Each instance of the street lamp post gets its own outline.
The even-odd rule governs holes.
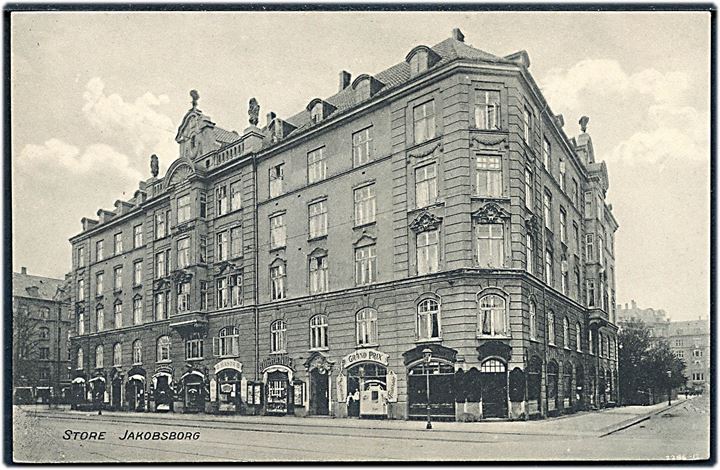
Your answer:
[[[429,366],[432,356],[432,351],[430,348],[426,348],[422,351],[423,355],[423,361],[426,366],[425,368],[426,376],[426,410],[427,418],[426,429],[431,430],[432,426],[430,415],[430,396],[429,379],[430,371]]]
[[[668,406],[671,406],[671,370],[668,369],[666,372],[667,373],[668,381]]]

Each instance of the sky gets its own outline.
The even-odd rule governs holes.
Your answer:
[[[358,12],[122,13],[13,13],[11,27],[11,144],[13,271],[25,265],[31,274],[60,277],[71,269],[70,237],[81,232],[80,218],[95,218],[98,208],[112,209],[115,200],[131,198],[140,180],[150,177],[149,155],[158,154],[161,174],[179,154],[174,138],[180,120],[190,106],[189,90],[199,90],[199,107],[223,128],[241,132],[247,125],[247,101],[254,96],[261,105],[261,117],[270,111],[286,118],[303,109],[312,98],[330,96],[337,91],[339,71],[374,74],[402,60],[416,44],[437,45],[459,26],[470,45],[500,56],[526,49],[530,57],[532,73],[556,114],[564,114],[568,136],[579,134],[578,117],[587,114],[597,160],[606,161],[611,182],[608,197],[620,226],[616,236],[617,303],[636,301],[640,307],[664,308],[674,321],[709,316],[710,114],[709,14],[668,12],[642,13],[610,12],[547,13],[543,12],[412,13]]]

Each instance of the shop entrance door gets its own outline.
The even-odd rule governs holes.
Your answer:
[[[240,391],[241,381],[240,372],[233,369],[224,369],[217,374],[217,386],[218,408],[219,411],[235,412],[240,411]]]
[[[133,379],[128,382],[126,391],[129,409],[131,411],[144,411],[144,384],[141,380],[137,379]]]
[[[428,406],[428,386],[429,384],[430,413],[434,419],[455,420],[455,408],[454,365],[447,363],[433,360],[429,364],[419,363],[410,369],[408,375],[408,386],[409,418],[414,419],[425,419]]]
[[[185,412],[190,412],[195,413],[204,411],[204,396],[202,379],[196,376],[192,375],[186,378],[185,383]]]
[[[122,382],[120,378],[116,378],[112,381],[111,392],[111,404],[112,408],[116,410],[120,409],[121,405],[121,392]]]
[[[374,417],[387,415],[386,393],[387,369],[382,365],[370,362],[363,362],[348,369],[347,390],[347,394],[351,396],[353,400],[348,400],[348,416],[356,417],[361,416]]]
[[[507,417],[508,406],[507,375],[505,364],[495,359],[491,359],[484,362],[481,367],[481,392],[483,412],[483,417],[487,418],[492,417]]]
[[[329,415],[329,377],[327,374],[323,374],[317,369],[313,369],[310,374],[311,384],[310,409],[312,414],[319,415]]]
[[[276,371],[268,374],[268,379],[266,396],[267,398],[266,409],[267,413],[276,414],[288,414],[289,386],[289,381],[287,373]]]

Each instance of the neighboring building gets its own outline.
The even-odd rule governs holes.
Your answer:
[[[638,307],[635,300],[631,300],[629,308],[627,303],[623,306],[617,304],[617,325],[621,328],[630,321],[641,321],[649,328],[651,336],[661,338],[668,338],[668,330],[670,323],[670,319],[668,318],[665,310],[659,309],[647,308],[643,309]]]
[[[585,118],[581,119],[582,135],[571,139],[563,131],[564,118],[553,114],[528,69],[530,60],[524,50],[501,58],[466,45],[462,32],[454,29],[452,37],[432,47],[416,46],[401,62],[375,75],[341,73],[338,93],[326,99],[314,98],[301,113],[285,119],[268,112],[266,126],[258,128],[258,102],[250,100],[250,125],[241,135],[218,128],[197,106],[197,91],[176,135],[180,154],[161,179],[153,156],[152,173],[129,201],[116,201],[114,211],[98,210],[98,220],[82,219],[83,232],[73,237],[73,305],[78,333],[72,340],[76,406],[102,402],[113,408],[213,412],[383,416],[400,419],[426,416],[426,381],[430,382],[431,414],[441,419],[526,418],[601,406],[616,400],[617,361],[615,315],[614,234],[618,226],[605,199],[609,182],[605,162],[596,162]]]
[[[706,318],[688,321],[675,321],[670,323],[668,338],[669,344],[676,356],[684,361],[686,365],[685,374],[687,378],[686,388],[691,391],[698,392],[709,390],[710,380],[710,333],[709,322]]]
[[[13,397],[15,403],[48,403],[58,397],[62,400],[69,400],[70,378],[68,374],[69,356],[69,344],[68,340],[71,323],[68,304],[64,298],[65,280],[29,275],[23,266],[20,273],[12,273],[12,308],[13,338],[12,345]]]

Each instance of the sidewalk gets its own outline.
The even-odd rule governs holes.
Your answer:
[[[137,413],[110,411],[104,411],[101,417],[95,412],[85,412],[64,410],[38,409],[31,411],[37,414],[48,415],[61,413],[81,419],[152,423],[156,422],[199,423],[216,424],[220,426],[239,425],[248,425],[259,431],[272,429],[279,426],[285,428],[290,427],[296,430],[303,428],[329,428],[340,435],[357,430],[398,431],[416,431],[425,429],[425,421],[385,420],[372,420],[352,418],[277,416],[255,416],[190,414],[172,413]],[[433,422],[433,430],[438,433],[500,434],[572,436],[602,436],[641,421],[668,408],[666,403],[649,406],[631,406],[605,409],[597,411],[589,411],[542,420],[530,421],[496,421],[492,420],[472,423],[450,422]],[[673,402],[673,406],[685,402],[684,398]]]

